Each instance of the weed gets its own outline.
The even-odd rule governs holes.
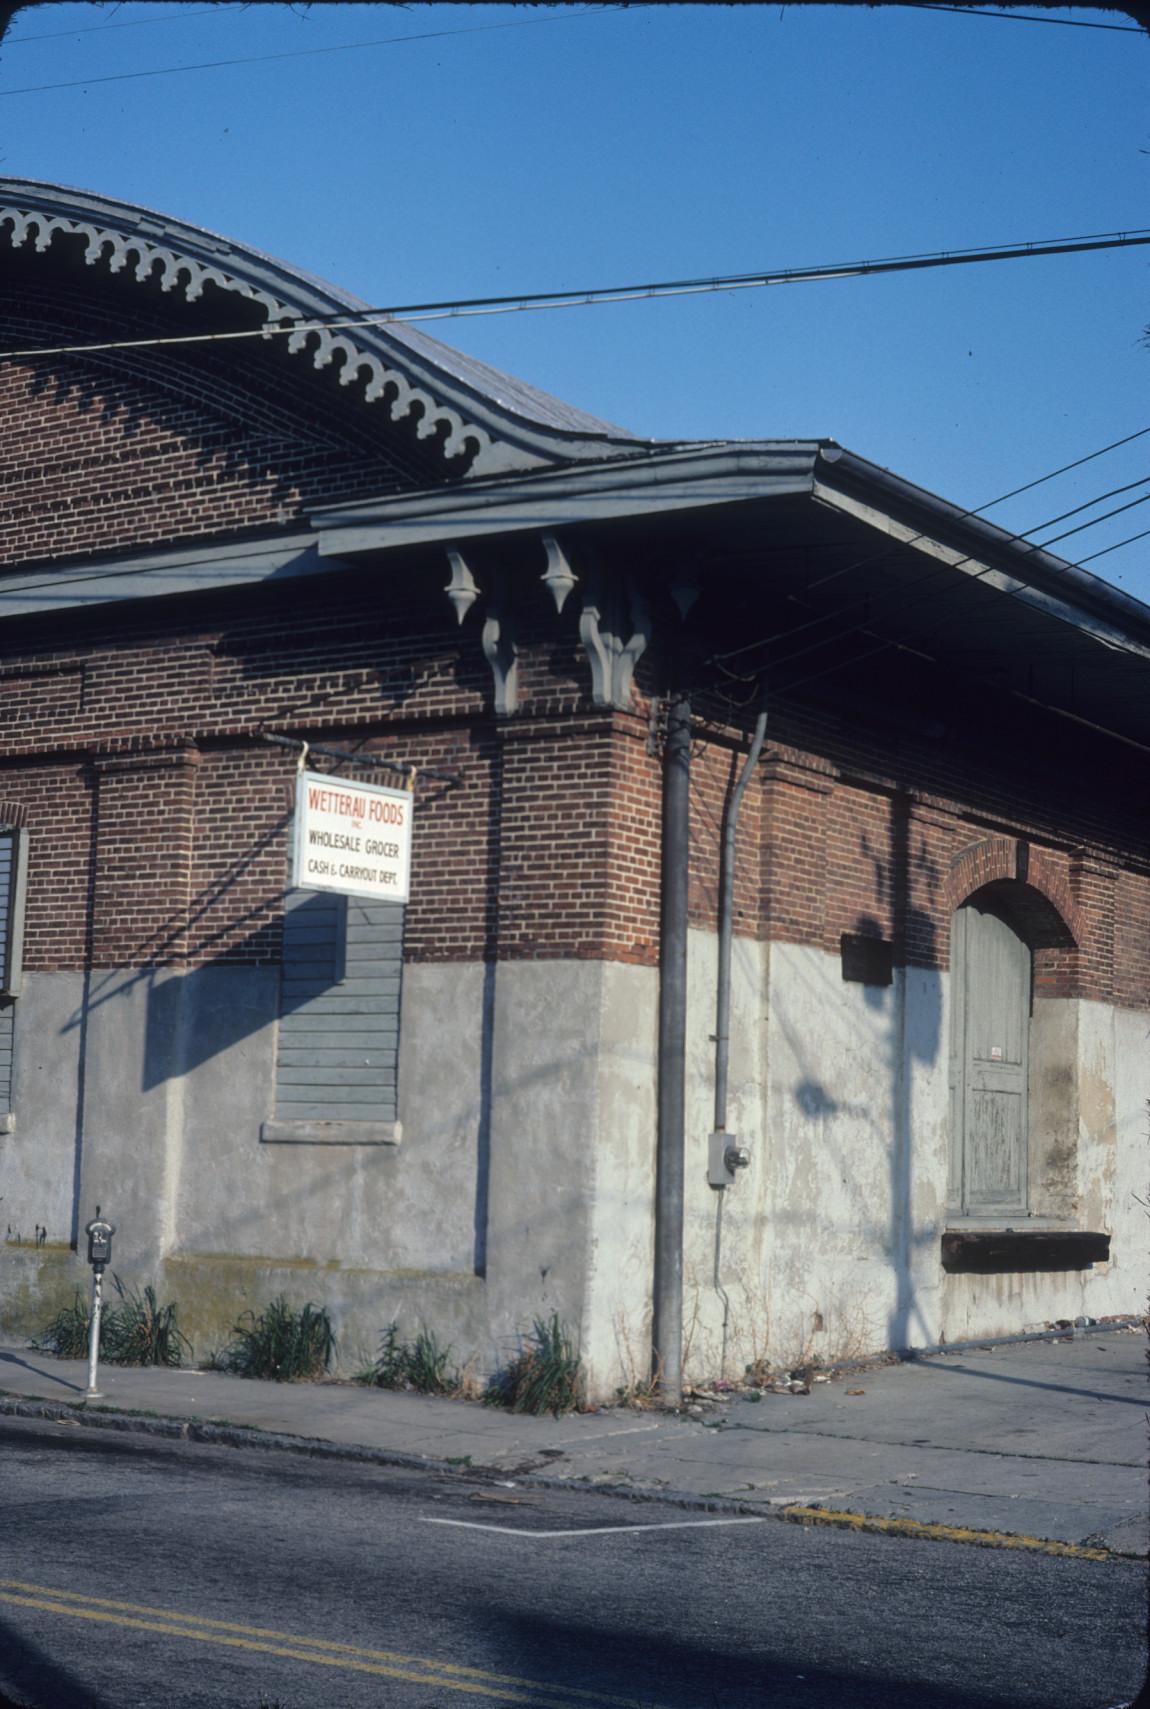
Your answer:
[[[77,1287],[73,1303],[62,1308],[40,1333],[33,1344],[37,1351],[47,1352],[64,1359],[80,1359],[88,1357],[91,1319],[90,1305]],[[103,1353],[107,1342],[107,1319],[102,1318],[100,1346]]]
[[[154,1288],[148,1284],[141,1294],[123,1285],[115,1275],[113,1281],[121,1305],[110,1312],[102,1323],[102,1341],[107,1343],[106,1357],[112,1362],[141,1366],[179,1367],[184,1352],[191,1352],[191,1344],[178,1328],[176,1303],[159,1305]]]
[[[531,1340],[508,1366],[490,1379],[483,1397],[485,1404],[505,1407],[514,1412],[541,1415],[549,1412],[558,1417],[577,1408],[581,1397],[583,1378],[581,1360],[554,1312],[549,1322],[536,1319]]]
[[[99,1356],[108,1363],[153,1366],[179,1367],[184,1351],[190,1351],[190,1344],[178,1329],[176,1304],[159,1305],[154,1288],[149,1285],[140,1293],[124,1286],[116,1275],[112,1279],[120,1305],[105,1307],[101,1315]],[[36,1339],[36,1347],[62,1358],[87,1358],[90,1346],[91,1305],[78,1288],[71,1304],[62,1308]]]
[[[391,1390],[406,1389],[429,1395],[457,1395],[461,1390],[460,1372],[450,1370],[451,1346],[442,1347],[434,1333],[422,1328],[412,1344],[400,1341],[397,1321],[393,1321],[384,1332],[375,1364],[362,1374],[360,1380],[375,1386]]]
[[[250,1311],[243,1314],[232,1330],[232,1342],[218,1357],[218,1367],[244,1377],[279,1381],[316,1380],[329,1368],[335,1348],[335,1336],[326,1310],[308,1302],[297,1313],[281,1295],[258,1315]]]
[[[656,1358],[653,1371],[649,1365],[650,1353],[646,1345],[637,1353],[625,1312],[620,1310],[615,1317],[616,1342],[625,1381],[615,1388],[616,1405],[639,1410],[661,1407],[665,1402],[662,1394],[663,1364],[662,1358]]]

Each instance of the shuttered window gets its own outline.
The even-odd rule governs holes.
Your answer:
[[[393,1123],[398,1119],[397,1086],[404,905],[314,892],[296,892],[288,897],[285,910],[280,1015],[276,1071],[276,1120]]]
[[[22,976],[24,903],[27,863],[28,835],[24,830],[0,830],[0,1115],[9,1115],[13,1108],[12,1089],[15,1019],[15,998],[20,989]]]

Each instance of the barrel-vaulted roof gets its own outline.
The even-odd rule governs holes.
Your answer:
[[[55,245],[81,246],[84,264],[96,270],[155,287],[191,305],[217,291],[253,304],[267,326],[301,325],[285,337],[287,349],[320,369],[337,366],[341,383],[356,390],[366,404],[381,404],[395,421],[415,420],[419,439],[439,441],[447,470],[481,476],[607,459],[642,456],[652,444],[447,346],[408,324],[315,327],[314,322],[362,312],[368,305],[342,289],[250,247],[148,209],[89,192],[22,179],[0,178],[0,245],[51,257]]]

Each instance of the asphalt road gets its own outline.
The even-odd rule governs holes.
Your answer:
[[[488,1481],[81,1431],[77,1426],[0,1421],[0,1691],[35,1709],[328,1709],[442,1709],[526,1704],[542,1709],[758,1709],[772,1703],[841,1709],[986,1709],[1002,1705],[1098,1709],[1132,1699],[1146,1672],[1146,1571],[1135,1562],[1092,1562],[806,1528],[574,1491],[507,1488]]]

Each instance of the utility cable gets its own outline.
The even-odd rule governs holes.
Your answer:
[[[1124,232],[1088,235],[905,256],[701,278],[540,293],[526,293],[330,312],[297,319],[285,319],[256,328],[15,349],[0,352],[0,360],[211,344],[259,338],[294,337],[308,333],[483,315],[578,307],[875,275],[1149,245],[1150,227]]]
[[[932,0],[897,0],[910,9],[916,9],[957,14],[970,17],[991,18],[1013,21],[1110,31],[1122,33],[1145,33],[1138,24],[1126,26],[1088,21],[1062,19],[1017,13],[1013,11],[988,11],[970,7],[936,3]]]
[[[959,512],[957,520],[980,516],[985,512],[1128,444],[1150,433],[1149,426],[1123,437],[1029,481],[979,506]],[[888,560],[891,555],[888,548],[867,557],[854,561],[808,583],[805,591],[810,592],[857,570]],[[717,657],[728,659],[735,657],[785,633],[792,634],[796,632],[792,629],[761,640]],[[920,534],[904,544],[912,545],[924,537]]]
[[[175,22],[182,22],[186,19],[222,15],[221,5],[213,6],[189,12],[181,8],[178,13],[164,16],[105,23],[93,26],[82,26],[70,30],[50,32],[33,35],[6,35],[3,39],[4,52],[11,47],[48,40],[74,37],[86,33],[102,33],[112,30]]]
[[[1044,549],[1048,546],[1095,526],[1101,522],[1150,501],[1150,494],[1112,509],[1091,520],[1042,542],[1035,542],[1037,549]]]
[[[1109,498],[1133,490],[1138,487],[1150,484],[1150,475],[1114,488],[1095,496],[1090,500],[1080,504],[1043,523],[1036,524],[1021,532],[1021,537],[1028,537],[1043,528],[1054,525],[1091,508]]]
[[[1144,530],[1078,560],[1080,565],[1094,560],[1124,546],[1150,536],[1150,530]]]
[[[199,71],[350,52],[385,46],[524,27],[528,25],[594,16],[624,10],[624,6],[614,5],[575,11],[564,11],[492,24],[407,34],[352,43],[332,45],[198,63],[87,77],[68,81],[4,89],[0,89],[0,97],[64,90],[122,81],[183,74]]]
[[[872,612],[875,608],[867,595],[829,611],[819,614],[785,630],[775,632],[734,650],[713,656],[710,661],[724,667],[735,658],[771,645],[776,641],[789,641],[808,631],[841,618],[846,618],[856,611]],[[1142,485],[1150,484],[1150,476],[1139,480],[1098,495],[1090,501],[1034,526],[1025,533],[1016,533],[1008,536],[1008,543],[1020,544],[1025,542],[1027,553],[1037,551],[1123,511],[1150,500],[1150,494],[1129,504],[1122,506],[1076,528],[1056,536],[1045,542],[1028,541],[1028,535],[1075,515],[1106,498]],[[930,597],[935,583],[963,564],[975,561],[972,555],[967,555],[953,564],[947,564],[927,573],[919,582],[917,596],[910,598],[901,590],[892,593],[889,599],[881,602],[881,610],[892,606],[902,610],[918,604],[925,597]],[[854,625],[833,635],[823,637],[798,650],[771,661],[772,667],[792,661],[852,632]],[[893,553],[889,549],[853,564],[846,569],[859,569],[889,560]],[[995,567],[988,565],[957,586],[961,588],[981,579]],[[910,548],[925,537],[920,534],[901,544],[903,550]],[[979,513],[969,510],[960,520]],[[990,505],[983,505],[981,509],[988,509]],[[812,587],[822,584],[816,581]],[[824,577],[823,582],[832,578]]]

